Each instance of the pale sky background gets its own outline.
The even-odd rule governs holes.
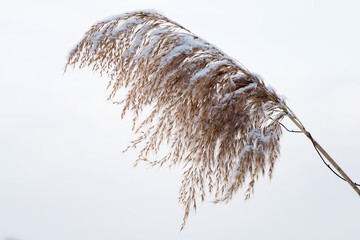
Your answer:
[[[237,59],[249,69],[262,75],[266,82],[287,98],[288,103],[314,137],[326,149],[354,181],[360,182],[359,138],[360,107],[360,0],[319,1],[258,0],[216,1],[105,0],[99,1],[84,0],[22,1],[5,1],[0,8],[0,52],[0,239],[35,240],[85,240],[154,239],[159,240],[186,239],[190,240],[245,239],[285,239],[337,239],[360,240],[360,198],[349,185],[333,175],[321,161],[305,136],[285,132],[282,141],[282,154],[277,163],[272,181],[261,179],[256,187],[254,197],[245,203],[242,191],[228,204],[214,205],[207,203],[200,205],[196,214],[191,214],[185,230],[179,233],[183,211],[177,200],[181,177],[180,169],[150,169],[143,165],[132,168],[137,152],[121,153],[132,138],[129,117],[121,121],[119,108],[106,101],[107,79],[87,71],[75,71],[62,75],[67,54],[93,24],[110,16],[140,9],[156,9]],[[287,121],[289,127],[295,128]]]

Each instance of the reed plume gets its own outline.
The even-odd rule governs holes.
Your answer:
[[[198,37],[185,28],[155,11],[137,11],[118,16],[93,25],[80,42],[70,53],[66,67],[72,66],[81,68],[90,67],[94,70],[107,75],[110,79],[108,87],[110,91],[108,99],[123,106],[122,117],[129,111],[134,114],[133,131],[140,136],[132,143],[131,147],[142,146],[136,164],[140,161],[145,161],[153,166],[180,165],[184,167],[183,177],[178,199],[185,210],[181,229],[185,226],[190,211],[195,210],[199,199],[203,201],[208,197],[214,197],[216,203],[230,200],[239,189],[246,187],[245,198],[249,198],[253,192],[258,176],[267,174],[271,178],[279,153],[282,130],[280,121],[286,116],[296,118],[272,88],[266,86],[259,76],[250,72],[246,68],[213,45]],[[162,159],[154,161],[148,159],[150,155],[157,154],[162,144],[168,145],[170,150]],[[121,88],[126,89],[127,95],[119,102],[117,94]],[[151,110],[144,120],[140,120],[140,116],[148,106]]]

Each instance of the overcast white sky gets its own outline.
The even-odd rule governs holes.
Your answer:
[[[97,0],[26,1],[22,0],[3,3],[0,10],[0,52],[0,240],[13,238],[20,240],[50,240],[187,239],[328,239],[360,240],[360,199],[350,186],[335,177],[323,164],[305,136],[285,133],[282,139],[282,154],[276,166],[273,181],[263,178],[256,187],[254,198],[245,202],[241,192],[227,205],[214,205],[207,203],[199,207],[196,215],[192,214],[184,231],[178,233],[183,211],[177,202],[181,173],[179,169],[150,169],[141,165],[137,168],[131,168],[137,152],[121,153],[132,138],[129,118],[121,120],[119,108],[106,101],[106,79],[87,71],[78,71],[62,74],[67,55],[93,23],[110,16],[130,11],[149,8],[158,10],[237,59],[249,69],[262,75],[265,81],[287,97],[289,106],[294,110],[310,132],[354,180],[360,182],[360,163],[359,159],[360,85],[360,2],[356,0],[321,1],[257,0],[211,1]]]

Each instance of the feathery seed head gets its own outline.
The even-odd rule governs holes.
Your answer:
[[[285,115],[282,108],[286,103],[270,88],[266,87],[260,77],[250,72],[240,64],[213,45],[198,37],[185,28],[154,11],[139,11],[124,14],[95,24],[70,54],[66,67],[89,67],[111,78],[108,87],[111,91],[107,100],[114,101],[120,88],[127,88],[127,94],[123,100],[123,115],[129,111],[134,113],[134,132],[141,133],[139,138],[131,143],[134,148],[140,143],[145,143],[136,162],[146,161],[155,166],[182,164],[185,168],[178,201],[184,206],[185,211],[182,228],[184,227],[190,211],[196,209],[196,201],[199,197],[203,201],[208,195],[217,197],[215,202],[229,201],[240,188],[247,187],[245,198],[250,198],[259,175],[263,175],[267,172],[272,177],[275,162],[279,155],[281,130],[279,122]],[[152,162],[147,158],[150,153],[157,153],[162,143],[168,143],[171,150],[162,160]],[[138,115],[148,106],[153,106],[152,110],[145,120],[139,121]]]

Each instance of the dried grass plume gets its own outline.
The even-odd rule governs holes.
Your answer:
[[[229,201],[239,189],[246,187],[245,198],[249,198],[260,175],[272,175],[275,163],[279,155],[281,130],[280,120],[287,114],[285,102],[270,88],[265,86],[261,79],[213,45],[198,37],[185,28],[154,11],[138,11],[121,15],[95,24],[75,48],[70,53],[66,67],[88,67],[110,77],[109,88],[111,92],[107,99],[117,103],[117,94],[121,88],[126,89],[127,94],[121,102],[124,114],[129,111],[134,114],[134,131],[140,137],[132,143],[132,147],[142,146],[136,164],[140,161],[147,161],[152,165],[181,165],[184,169],[179,199],[185,210],[182,227],[184,227],[190,211],[196,209],[198,199],[202,201],[211,196],[217,202]],[[163,143],[171,148],[165,157],[157,161],[151,161],[147,156],[157,153]],[[143,120],[139,120],[140,115],[146,107],[151,107],[151,113]]]

